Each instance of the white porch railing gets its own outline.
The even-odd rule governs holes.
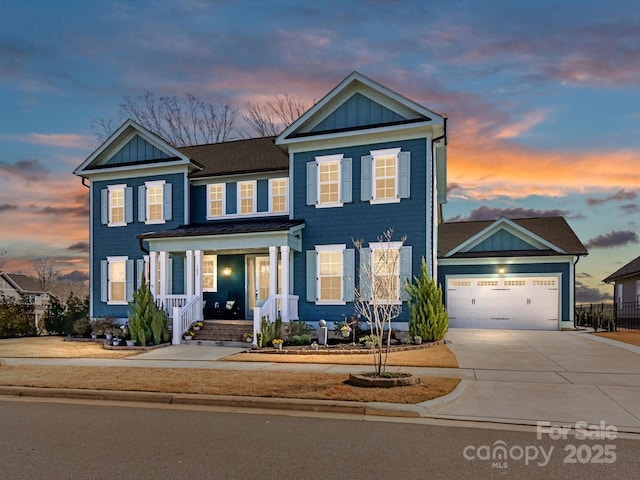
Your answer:
[[[191,300],[182,307],[176,306],[172,308],[173,330],[172,345],[178,345],[181,343],[183,333],[188,330],[191,324],[202,319],[202,301],[200,296],[193,296]]]
[[[275,319],[279,313],[278,308],[281,298],[280,293],[269,297],[259,306],[255,305],[253,312],[253,329],[254,339],[257,339],[257,335],[261,330],[261,326],[262,318],[266,317],[270,321],[275,321]],[[298,310],[298,304],[299,296],[295,295],[289,295],[288,302],[288,318],[282,318],[283,323],[299,319]]]
[[[168,314],[170,318],[173,318],[173,308],[178,307],[183,308],[187,303],[189,299],[186,295],[166,295],[160,298],[160,302],[164,307]]]

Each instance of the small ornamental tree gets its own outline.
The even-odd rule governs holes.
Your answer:
[[[130,309],[128,326],[131,338],[142,346],[146,346],[148,341],[152,340],[155,344],[159,344],[168,337],[166,313],[157,306],[145,278],[143,273],[140,286],[133,296],[134,301],[129,304]]]
[[[414,276],[414,283],[407,283],[405,287],[409,295],[410,299],[408,303],[410,319],[409,320],[409,332],[411,337],[420,336],[423,341],[437,341],[443,339],[448,328],[448,315],[443,304],[442,297],[442,291],[428,273],[426,261],[423,256],[421,264],[421,272],[420,277]]]
[[[354,290],[354,306],[357,314],[371,324],[372,332],[380,341],[374,344],[374,367],[376,376],[385,376],[387,359],[391,338],[391,323],[394,318],[398,317],[402,310],[402,303],[400,297],[400,252],[406,237],[397,242],[392,241],[393,229],[389,229],[378,238],[377,249],[365,248],[363,240],[354,240],[353,242],[359,254],[360,259],[359,276],[359,285]]]

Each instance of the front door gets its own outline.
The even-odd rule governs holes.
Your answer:
[[[269,290],[270,268],[269,256],[247,256],[247,276],[248,280],[247,291],[247,309],[252,317],[254,306],[262,304],[269,296]]]

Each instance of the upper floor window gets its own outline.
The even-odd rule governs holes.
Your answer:
[[[269,208],[269,212],[279,212],[286,213],[288,210],[288,178],[275,178],[273,179],[269,179],[269,199],[270,203]]]
[[[245,181],[243,182],[238,182],[237,186],[238,190],[238,213],[243,215],[256,213],[256,181]]]
[[[123,226],[133,221],[133,189],[125,184],[111,185],[101,191],[101,223],[110,227]]]
[[[225,183],[220,183],[218,184],[210,184],[207,186],[208,204],[208,217],[217,217],[225,215]]]
[[[167,183],[163,180],[158,181],[149,181],[138,187],[138,221],[153,224],[165,223],[167,221],[172,219],[172,185]]]
[[[342,154],[319,156],[314,159],[316,161],[307,163],[307,205],[314,205],[318,208],[337,207],[352,201],[352,158],[343,158]]]
[[[361,157],[361,197],[363,201],[368,201],[373,204],[378,203],[390,203],[399,202],[401,198],[410,198],[410,152],[401,152],[400,147],[382,150],[372,150],[369,155]]]

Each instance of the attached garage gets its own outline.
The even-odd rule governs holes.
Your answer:
[[[442,288],[451,328],[478,328],[555,330],[573,328],[575,279],[575,265],[579,257],[588,253],[573,231],[562,217],[549,217],[510,220],[503,217],[494,221],[454,222],[440,224],[438,239],[438,282]]]
[[[539,329],[544,330],[558,330],[559,324],[560,290],[558,276],[517,276],[497,277],[493,276],[461,277],[454,276],[447,278],[446,296],[450,327],[455,328]]]

